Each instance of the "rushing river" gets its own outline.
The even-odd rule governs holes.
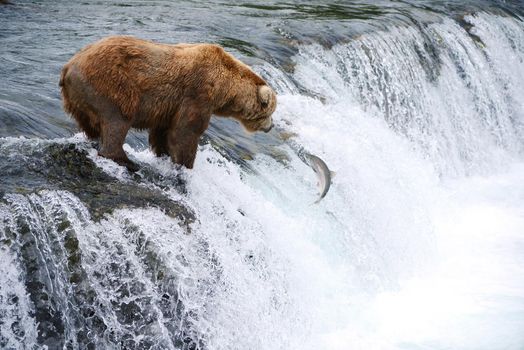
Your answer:
[[[295,349],[405,349],[524,349],[524,5],[519,1],[363,1],[275,2],[131,0],[123,1],[11,0],[11,5],[0,5],[0,349]],[[87,140],[63,110],[57,81],[62,66],[79,48],[110,34],[127,34],[163,42],[215,42],[252,66],[280,94],[274,119],[278,127],[268,134],[246,134],[236,121],[214,118],[201,143],[193,170],[178,169],[166,158],[157,158],[148,150],[146,133],[131,132],[124,149],[142,168],[136,175],[97,155],[96,145]],[[322,158],[336,174],[329,194],[316,206],[316,175],[296,156],[296,145]]]

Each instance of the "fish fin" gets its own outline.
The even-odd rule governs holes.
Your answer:
[[[330,171],[331,178],[334,178],[337,174],[335,171]]]

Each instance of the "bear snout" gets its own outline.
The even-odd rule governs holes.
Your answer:
[[[264,132],[267,133],[272,129],[274,125],[272,121],[270,125],[270,126],[266,128],[263,129]]]

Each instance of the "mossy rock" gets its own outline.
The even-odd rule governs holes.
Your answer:
[[[80,199],[88,209],[93,220],[98,221],[107,214],[113,213],[115,209],[128,208],[145,208],[152,207],[161,209],[168,216],[179,219],[181,223],[187,227],[195,220],[195,214],[187,207],[169,198],[162,189],[174,188],[185,194],[185,182],[178,177],[171,179],[165,179],[154,170],[144,167],[142,177],[135,175],[128,181],[121,181],[111,176],[98,167],[88,155],[87,146],[83,144],[67,143],[50,143],[23,150],[15,159],[0,165],[0,167],[6,176],[6,181],[0,187],[0,199],[7,193],[29,194],[45,190],[64,190],[72,193]]]

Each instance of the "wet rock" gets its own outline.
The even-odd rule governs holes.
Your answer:
[[[466,19],[466,17],[471,14],[464,14],[457,17],[456,18],[457,23],[466,31],[471,38],[479,47],[484,48],[485,46],[484,42],[482,40],[478,35],[474,34],[472,30],[475,26]]]
[[[158,184],[161,189],[174,188],[185,194],[185,182],[179,177],[167,180],[151,169],[145,168],[141,171],[143,176],[134,176],[133,181],[123,182],[110,176],[97,166],[88,156],[87,150],[76,144],[51,143],[42,147],[26,148],[21,149],[24,153],[20,154],[14,161],[3,163],[0,159],[0,170],[4,175],[5,182],[0,185],[0,194],[7,193],[16,193],[25,194],[37,192],[42,189],[61,190],[69,191],[79,198],[88,208],[93,219],[97,221],[107,214],[111,214],[115,209],[126,208],[143,208],[152,207],[159,208],[171,217],[179,219],[182,224],[187,227],[195,220],[195,215],[189,208],[168,198],[161,190],[152,187],[151,183]],[[67,228],[68,223],[64,222],[60,229]]]
[[[11,324],[11,329],[14,335],[19,338],[23,338],[25,334],[24,330],[21,327],[20,323],[17,321],[16,321]]]
[[[0,169],[6,181],[0,182],[0,192],[7,194],[0,198],[0,206],[4,205],[11,214],[0,222],[5,227],[0,243],[19,257],[20,266],[24,271],[25,287],[33,308],[32,315],[37,325],[39,345],[50,348],[100,348],[102,343],[117,347],[123,344],[129,349],[165,348],[164,344],[155,344],[153,335],[157,333],[157,317],[169,319],[170,333],[175,341],[186,344],[200,338],[190,330],[191,326],[184,318],[186,313],[177,293],[178,278],[157,255],[158,249],[136,226],[126,225],[124,236],[132,240],[137,235],[137,254],[142,260],[146,274],[158,288],[159,298],[158,302],[151,294],[146,295],[143,282],[137,279],[128,263],[109,265],[109,270],[92,273],[86,272],[86,261],[92,257],[83,251],[79,239],[78,225],[66,212],[39,204],[47,202],[42,190],[65,190],[75,195],[89,211],[91,220],[95,220],[93,227],[99,227],[98,221],[119,208],[158,208],[178,221],[189,233],[189,226],[195,219],[194,213],[182,204],[172,200],[164,194],[163,189],[185,191],[183,177],[166,177],[147,167],[125,181],[113,178],[101,169],[90,159],[85,145],[54,143],[33,144],[24,141],[21,147],[14,145],[11,149],[0,143]],[[113,305],[100,301],[99,286],[113,290],[120,301]],[[113,312],[122,329],[118,331],[107,322],[107,312]],[[24,330],[15,323],[11,329],[12,333],[24,338]],[[117,246],[114,253],[126,257],[130,252]],[[159,312],[150,310],[155,302],[160,306]],[[136,341],[138,335],[145,335],[144,339]],[[0,336],[0,346],[7,341]],[[165,293],[170,299],[161,298]],[[122,301],[126,296],[131,299]]]

